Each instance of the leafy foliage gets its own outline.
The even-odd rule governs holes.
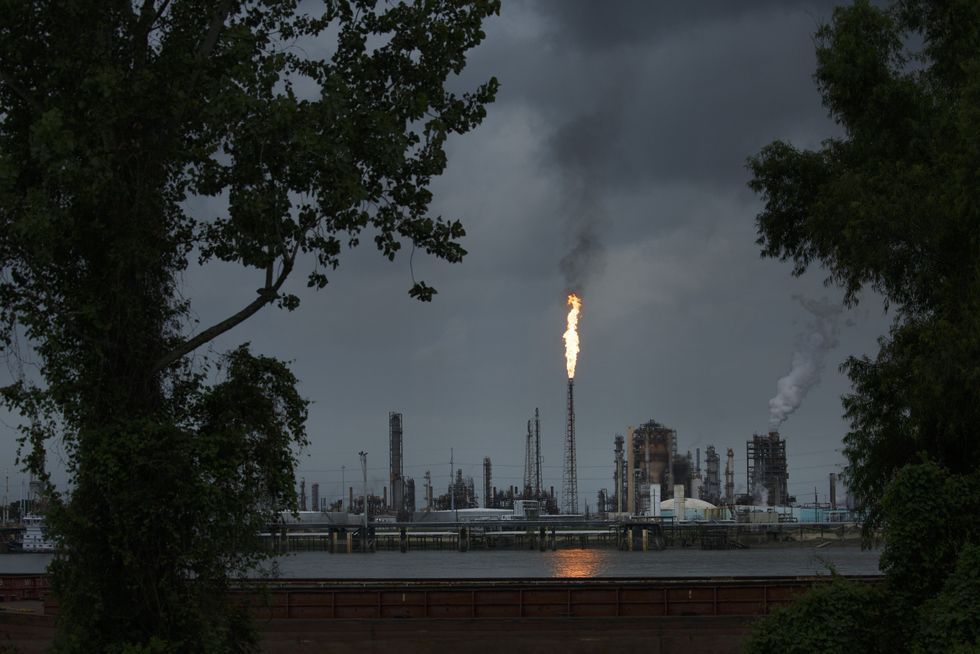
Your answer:
[[[27,466],[45,482],[45,443],[59,437],[66,453],[71,494],[48,488],[49,524],[62,549],[52,568],[61,605],[59,648],[63,651],[230,651],[251,646],[242,618],[224,600],[229,581],[261,558],[254,535],[284,510],[296,508],[292,474],[297,450],[305,444],[306,406],[286,365],[239,348],[214,365],[186,356],[271,303],[292,310],[300,303],[285,287],[294,270],[304,267],[308,286],[323,288],[344,251],[368,234],[384,258],[393,259],[404,244],[453,263],[463,259],[461,223],[430,214],[430,181],[446,167],[445,140],[479,125],[496,90],[495,79],[462,95],[447,90],[447,80],[462,71],[467,51],[483,40],[482,21],[499,9],[497,0],[379,3],[373,0],[328,0],[311,9],[293,0],[172,0],[51,2],[0,0],[0,346],[9,354],[24,340],[40,360],[40,379],[23,378],[1,391],[4,401],[26,417],[23,437]],[[217,261],[236,264],[256,276],[257,293],[235,314],[193,334],[190,329],[189,302],[181,295],[180,276],[190,265]],[[414,278],[410,295],[429,301],[436,289]]]
[[[852,652],[856,654],[884,654],[901,650],[899,636],[892,627],[895,623],[891,601],[883,588],[836,578],[828,584],[819,586],[786,607],[778,609],[764,619],[757,623],[745,645],[744,651],[748,654],[811,654],[815,652]]]
[[[915,647],[916,652],[975,652],[980,650],[980,613],[976,610],[980,602],[980,545],[974,543],[966,546],[961,551],[953,573],[946,581],[941,592],[924,606],[921,612],[919,635]]]
[[[975,609],[980,598],[980,528],[970,517],[980,512],[980,472],[969,475],[952,474],[933,462],[904,466],[888,485],[882,503],[882,521],[885,537],[881,560],[884,582],[875,586],[835,578],[832,583],[812,591],[786,608],[759,622],[746,645],[746,651],[755,654],[827,651],[881,652],[910,651],[918,653],[973,651],[980,645],[980,620]]]
[[[903,467],[888,486],[882,502],[882,515],[887,536],[881,556],[881,569],[887,576],[891,593],[901,597],[907,606],[913,607],[939,592],[956,566],[965,543],[980,543],[980,525],[964,517],[976,515],[980,509],[980,474],[963,475],[953,474],[931,462]]]

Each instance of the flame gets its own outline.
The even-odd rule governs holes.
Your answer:
[[[576,362],[579,351],[579,337],[577,328],[581,306],[581,299],[574,293],[569,293],[567,300],[567,304],[570,308],[567,318],[567,328],[563,335],[565,346],[566,366],[568,378],[573,379],[575,375]]]

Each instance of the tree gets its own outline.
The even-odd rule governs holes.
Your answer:
[[[779,140],[751,159],[752,187],[766,202],[757,222],[763,255],[793,261],[798,275],[817,263],[829,272],[827,282],[841,286],[852,305],[866,286],[878,292],[896,311],[895,321],[876,358],[851,358],[845,365],[855,389],[843,402],[852,427],[845,439],[850,488],[871,512],[871,523],[876,525],[885,485],[900,467],[926,456],[954,472],[968,472],[980,465],[980,443],[973,434],[980,421],[980,225],[977,176],[980,159],[980,4],[965,0],[939,2],[901,0],[885,10],[863,1],[835,10],[833,24],[819,29],[816,79],[825,104],[845,135],[827,140],[819,151],[801,151]],[[922,40],[922,47],[912,52],[907,45]]]
[[[969,0],[898,0],[884,9],[863,0],[835,10],[832,23],[817,31],[817,81],[826,107],[842,129],[843,137],[826,140],[818,151],[802,151],[778,140],[749,161],[752,187],[766,202],[757,222],[762,255],[793,261],[798,275],[817,263],[828,271],[827,283],[842,286],[847,303],[856,303],[863,288],[871,287],[895,310],[895,319],[875,358],[850,358],[845,365],[854,389],[842,402],[851,427],[844,439],[849,486],[867,510],[866,536],[881,530],[885,544],[880,563],[886,579],[882,606],[861,610],[862,620],[836,612],[829,621],[813,612],[863,592],[843,583],[799,600],[790,617],[762,621],[747,650],[756,653],[782,651],[779,645],[813,636],[815,626],[862,651],[976,651],[980,629],[971,608],[980,597],[975,570],[980,532],[960,516],[973,515],[980,504],[980,441],[975,437],[980,418],[980,102],[980,4]],[[879,637],[867,640],[868,624],[874,624]]]
[[[814,589],[787,606],[779,608],[755,625],[746,642],[746,651],[753,653],[811,654],[817,652],[845,652],[857,654],[872,654],[902,651],[901,633],[892,627],[895,623],[894,604],[882,588],[856,583],[836,576],[828,583]]]
[[[745,649],[752,654],[767,654],[779,652],[848,651],[886,654],[898,651],[921,653],[960,651],[975,651],[980,644],[980,619],[975,608],[980,600],[980,527],[968,517],[980,512],[980,473],[954,475],[933,462],[904,465],[889,483],[879,511],[885,535],[881,558],[882,582],[874,585],[834,577],[831,583],[813,590],[783,610],[757,623]]]
[[[22,379],[3,390],[4,400],[27,418],[24,435],[27,466],[47,483],[48,523],[62,549],[51,569],[61,608],[58,647],[63,651],[109,651],[130,646],[185,651],[224,651],[248,645],[236,613],[223,601],[229,578],[245,572],[262,555],[253,541],[257,528],[295,505],[292,474],[297,448],[304,444],[306,407],[285,364],[240,348],[212,361],[187,356],[271,303],[292,311],[300,301],[285,289],[295,270],[304,269],[307,285],[323,289],[343,250],[369,234],[382,255],[391,260],[405,243],[453,263],[463,259],[461,223],[430,215],[430,180],[446,166],[445,140],[479,125],[497,89],[495,79],[461,96],[447,90],[447,79],[463,70],[466,52],[483,40],[482,21],[500,9],[498,0],[429,0],[381,5],[372,0],[327,0],[308,13],[296,0],[170,0],[57,2],[6,0],[0,2],[0,342],[8,353],[25,339],[40,358],[40,380]],[[184,269],[218,261],[233,263],[255,273],[258,289],[233,316],[194,333],[179,281]],[[45,443],[54,437],[64,442],[71,493],[53,488],[44,468]],[[215,217],[191,211],[200,196],[226,201],[227,209]],[[410,295],[430,301],[436,289],[413,279]]]

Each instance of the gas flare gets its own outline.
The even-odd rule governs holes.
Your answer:
[[[567,328],[563,335],[565,344],[566,366],[568,379],[574,379],[577,357],[579,350],[579,337],[577,328],[581,306],[581,299],[574,293],[569,293],[567,300],[567,304],[570,308],[567,317]]]

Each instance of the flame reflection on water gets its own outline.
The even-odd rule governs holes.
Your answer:
[[[602,560],[602,553],[596,550],[582,549],[566,549],[555,551],[553,561],[554,568],[553,577],[564,577],[579,578],[599,576]]]

